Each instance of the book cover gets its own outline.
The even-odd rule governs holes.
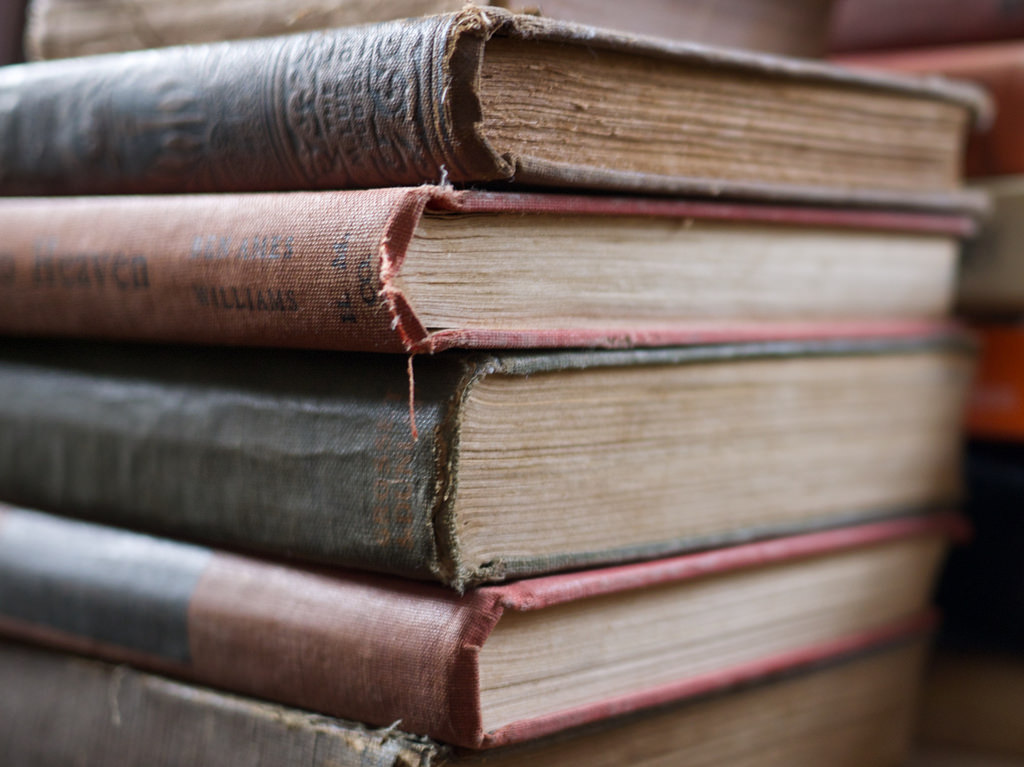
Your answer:
[[[0,225],[6,237],[0,257],[0,330],[8,334],[73,335],[135,340],[400,352],[435,352],[454,347],[654,346],[744,338],[778,339],[821,334],[824,322],[843,326],[847,334],[884,335],[895,326],[939,320],[949,312],[956,273],[957,239],[975,231],[974,220],[964,216],[568,195],[465,192],[429,187],[309,193],[0,199]]]
[[[972,373],[972,350],[963,337],[936,329],[935,333],[635,350],[444,354],[407,360],[400,356],[6,341],[0,360],[0,496],[33,507],[245,549],[443,581],[454,586],[666,554],[941,507],[958,499],[962,404]]]
[[[0,73],[0,192],[7,195],[240,191],[378,187],[435,183],[516,185],[906,207],[977,207],[978,198],[961,190],[960,158],[965,132],[974,118],[986,120],[989,104],[980,91],[967,85],[851,72],[825,64],[627,35],[492,9],[469,7],[454,14],[282,37],[31,63]]]
[[[746,686],[641,713],[616,718],[527,743],[477,752],[454,749],[392,727],[375,729],[360,724],[192,685],[132,669],[12,643],[0,643],[0,738],[7,761],[20,767],[98,767],[115,763],[121,767],[179,767],[183,764],[232,767],[257,763],[333,767],[352,764],[367,767],[441,767],[445,765],[507,767],[529,760],[552,767],[617,767],[627,761],[637,767],[671,763],[781,767],[799,762],[857,767],[900,763],[909,742],[925,643],[913,634],[894,643],[888,642]]]
[[[932,580],[949,536],[962,529],[956,516],[931,516],[862,525],[638,564],[530,579],[459,594],[436,585],[353,572],[304,570],[6,506],[0,514],[0,627],[7,634],[117,660],[230,690],[382,727],[400,720],[404,730],[466,747],[481,748],[521,742],[613,716],[722,689],[897,637],[930,622],[926,608]]]

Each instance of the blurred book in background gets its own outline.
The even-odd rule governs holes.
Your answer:
[[[35,60],[59,58],[173,45],[270,36],[455,11],[467,4],[464,0],[260,0],[192,0],[172,4],[158,0],[35,0],[31,3],[26,40],[29,56]],[[537,12],[546,17],[645,35],[794,56],[815,57],[823,55],[832,0],[646,0],[624,3],[583,0],[546,0],[540,4],[529,0],[475,0],[475,6],[500,7],[519,12]]]

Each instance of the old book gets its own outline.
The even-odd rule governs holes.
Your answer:
[[[1024,176],[1009,176],[977,180],[974,185],[989,195],[992,202],[991,215],[986,218],[977,236],[965,243],[957,290],[959,307],[973,317],[1012,317],[1024,312]]]
[[[508,183],[524,185],[908,206],[972,206],[977,200],[960,190],[962,141],[973,114],[984,116],[988,106],[980,91],[965,85],[848,72],[829,65],[625,35],[492,9],[469,8],[454,14],[277,38],[162,49],[25,65],[0,73],[0,194],[25,194],[274,190],[396,186],[449,181],[457,184]]]
[[[910,737],[923,650],[921,641],[910,639],[832,658],[823,665],[793,671],[771,681],[577,729],[561,735],[479,753],[459,751],[394,728],[379,729],[182,683],[136,670],[9,643],[0,644],[0,740],[8,763],[24,767],[107,767],[179,767],[184,764],[229,767],[296,764],[305,767],[445,767],[510,767],[528,762],[553,767],[610,767],[679,764],[698,767],[726,764],[741,767],[791,767],[795,764],[827,764],[833,767],[888,767],[902,762]]]
[[[835,53],[941,46],[965,43],[1005,40],[1024,37],[1024,3],[1013,0],[914,0],[837,0],[831,20],[829,47]],[[58,1],[56,5],[72,4]]]
[[[562,574],[479,588],[461,595],[435,584],[343,571],[304,570],[6,506],[0,512],[0,629],[8,635],[93,654],[250,695],[381,726],[399,722],[405,730],[461,746],[483,748],[524,741],[627,712],[652,707],[827,659],[924,625],[932,580],[949,536],[960,528],[957,517],[914,517],[797,536],[632,565]]]
[[[25,43],[33,59],[52,59],[172,45],[269,36],[460,10],[466,3],[462,0],[390,0],[386,3],[363,0],[221,0],[171,4],[149,0],[92,0],[88,4],[72,0],[34,0],[31,4]],[[822,56],[832,0],[643,0],[625,5],[574,0],[546,0],[541,4],[512,0],[476,0],[475,4],[520,10],[539,9],[543,16],[601,26],[634,33],[796,56]]]
[[[822,322],[844,322],[848,333],[885,333],[885,322],[935,320],[949,312],[955,279],[957,237],[974,231],[971,218],[861,210],[814,209],[608,197],[469,192],[419,187],[368,191],[221,195],[0,199],[0,227],[6,235],[0,259],[0,329],[6,333],[95,336],[122,339],[418,352],[457,347],[665,345],[726,337],[781,337],[820,332]]]
[[[1024,42],[1008,42],[843,55],[837,59],[841,63],[866,70],[918,75],[944,75],[974,82],[986,88],[991,95],[996,107],[996,116],[990,127],[972,136],[967,149],[966,172],[968,176],[979,177],[1024,173]]]
[[[242,548],[443,581],[460,588],[471,583],[645,557],[944,506],[959,495],[959,442],[962,400],[973,370],[969,348],[950,336],[705,346],[635,351],[444,355],[407,361],[396,356],[178,348],[117,347],[5,342],[0,362],[0,497],[40,508]]]

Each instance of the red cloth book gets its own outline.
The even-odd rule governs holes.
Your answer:
[[[350,572],[297,569],[5,506],[0,515],[0,628],[6,633],[196,680],[206,684],[381,726],[400,722],[403,729],[466,747],[486,747],[526,740],[581,724],[731,686],[817,662],[930,625],[925,603],[948,536],[961,528],[959,520],[946,516],[904,518],[715,550],[645,563],[531,579],[458,594],[434,585]]]
[[[437,186],[345,192],[26,199],[0,201],[0,226],[6,237],[0,260],[0,332],[218,344],[277,346],[397,352],[433,352],[452,347],[480,348],[656,345],[741,340],[891,334],[893,322],[912,325],[944,317],[950,308],[958,238],[974,231],[973,219],[962,215],[564,195],[458,192]]]

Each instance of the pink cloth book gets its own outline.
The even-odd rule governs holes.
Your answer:
[[[715,550],[644,563],[530,579],[458,593],[435,585],[345,571],[295,568],[5,506],[0,515],[0,628],[4,633],[136,665],[226,689],[376,725],[399,723],[402,729],[465,747],[480,748],[522,741],[600,719],[750,682],[926,629],[933,620],[926,607],[932,578],[949,536],[962,530],[962,522],[948,515],[904,518]]]

